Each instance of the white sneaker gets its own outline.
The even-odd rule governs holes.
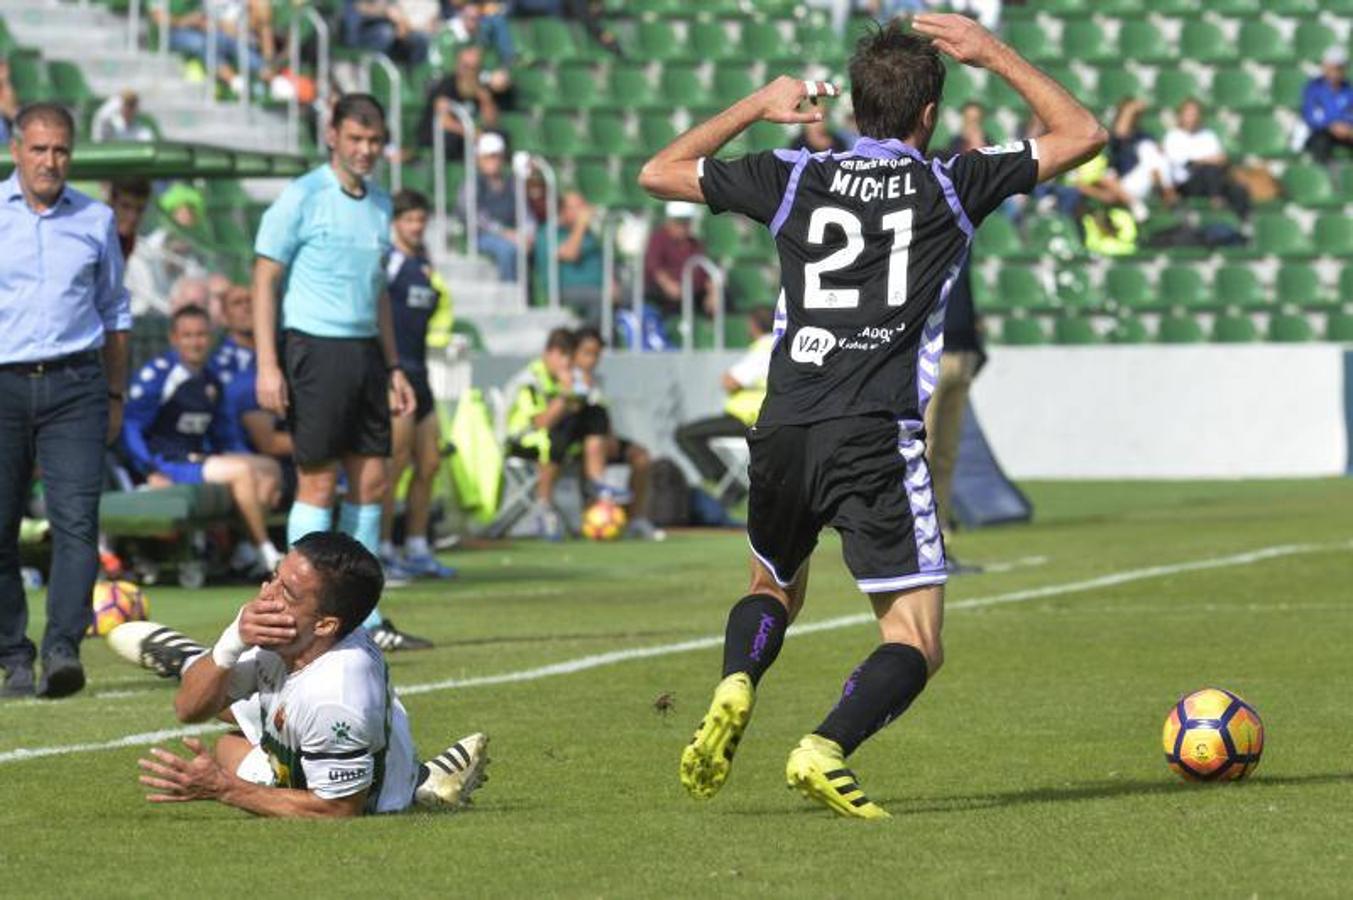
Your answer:
[[[443,752],[425,763],[426,777],[416,789],[414,800],[417,805],[426,809],[451,810],[459,809],[470,803],[472,794],[488,777],[485,770],[489,762],[487,751],[488,737],[481,733],[474,733],[457,741]]]
[[[629,523],[627,530],[628,535],[631,539],[654,541],[664,541],[667,536],[665,530],[656,527],[648,518],[636,518]]]

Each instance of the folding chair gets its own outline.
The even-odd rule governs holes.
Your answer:
[[[747,469],[750,457],[749,448],[744,437],[716,437],[709,440],[708,445],[710,450],[725,465],[725,474],[717,485],[715,494],[718,498],[724,496],[726,490],[736,484],[745,492],[749,489],[750,485]]]

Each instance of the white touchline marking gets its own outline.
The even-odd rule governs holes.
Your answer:
[[[947,603],[945,611],[959,611],[1026,602],[1177,574],[1252,564],[1278,558],[1337,550],[1353,549],[1353,540],[1322,544],[1297,544],[1279,545],[1231,555],[1129,570],[1088,579]],[[715,635],[670,644],[633,648],[592,655],[520,671],[410,685],[397,689],[399,696],[410,696],[446,690],[518,683],[571,674],[622,662],[677,654],[721,646],[724,636]],[[20,748],[0,753],[0,765],[45,757],[141,746],[226,729],[223,724],[211,723],[124,736],[110,741],[36,748]],[[786,635],[791,638],[871,623],[874,619],[871,614],[855,614],[795,625]]]
[[[1050,561],[1050,557],[1038,555],[1039,556],[1028,556],[1006,561],[1001,561],[993,563],[980,563],[981,570],[979,574],[1000,574],[1019,569],[1038,567],[1046,564]]]

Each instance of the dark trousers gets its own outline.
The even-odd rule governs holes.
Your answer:
[[[1250,198],[1248,192],[1237,182],[1231,179],[1226,168],[1222,166],[1202,164],[1191,164],[1188,168],[1188,179],[1177,187],[1179,193],[1184,196],[1209,198],[1214,197],[1223,197],[1232,211],[1242,218],[1248,217],[1250,206]]]
[[[719,482],[726,473],[726,467],[720,458],[708,447],[708,440],[721,437],[746,437],[747,427],[742,421],[731,415],[724,415],[697,420],[680,426],[675,433],[676,442],[683,453],[697,469],[705,480]]]
[[[41,649],[43,659],[55,654],[76,654],[91,618],[90,597],[97,570],[98,507],[103,481],[103,465],[108,413],[107,381],[97,356],[33,376],[0,369],[0,664],[32,664],[36,647],[27,637],[28,610],[20,572],[18,531],[36,462],[41,469],[52,541],[52,563],[47,596],[47,622]]]
[[[1328,130],[1312,131],[1307,141],[1306,148],[1317,162],[1324,163],[1330,162],[1335,152],[1335,148],[1341,146],[1349,150],[1353,150],[1353,140],[1348,140],[1337,137]]]

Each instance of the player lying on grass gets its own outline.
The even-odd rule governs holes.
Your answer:
[[[185,758],[158,747],[139,762],[150,802],[213,800],[261,815],[280,817],[338,817],[400,811],[413,807],[453,809],[465,804],[485,777],[487,737],[478,733],[462,739],[423,765],[416,759],[406,712],[391,690],[384,657],[361,624],[374,608],[384,583],[379,561],[356,540],[342,533],[314,532],[299,540],[255,599],[246,604],[209,653],[205,652],[186,663],[174,705],[181,722],[204,722],[219,716],[237,724],[242,732],[224,735],[210,751],[196,738],[184,740],[190,754]]]
[[[786,772],[790,785],[841,815],[865,818],[888,816],[861,791],[845,760],[862,742],[906,711],[940,667],[945,559],[925,457],[924,411],[938,374],[947,296],[964,263],[976,226],[1010,195],[1026,192],[1098,153],[1107,140],[1103,127],[1071,95],[975,22],[959,15],[923,14],[913,20],[914,35],[897,22],[861,39],[850,64],[851,93],[861,138],[847,154],[774,151],[728,161],[712,158],[725,143],[759,120],[793,124],[819,120],[823,113],[802,103],[836,95],[833,85],[782,77],[673,141],[643,167],[640,184],[657,198],[706,202],[714,212],[738,211],[768,226],[776,241],[782,272],[780,339],[772,352],[766,400],[749,435],[751,588],[729,613],[722,681],[680,764],[680,780],[695,797],[712,797],[722,786],[753,708],[755,686],[772,664],[806,596],[809,558],[822,528],[831,524],[841,535],[845,561],[874,608],[884,642],[848,677],[838,703],[789,755]],[[937,123],[945,72],[940,52],[968,65],[986,68],[1016,89],[1049,130],[1041,137],[930,161],[924,155]]]

